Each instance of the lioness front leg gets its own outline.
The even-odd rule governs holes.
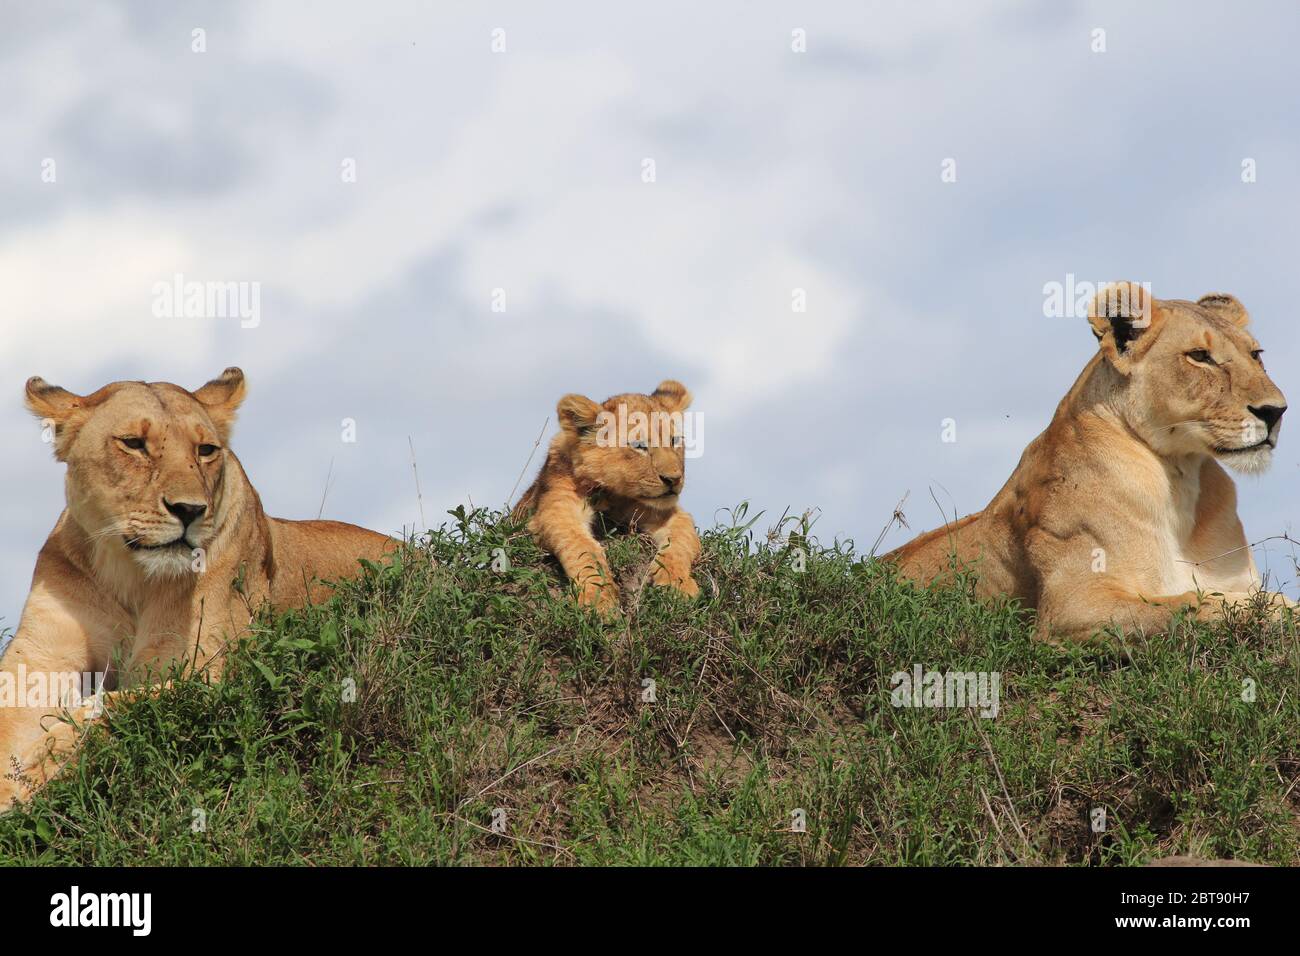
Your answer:
[[[74,753],[83,731],[62,719],[69,715],[81,723],[98,715],[93,701],[82,701],[84,675],[98,671],[108,652],[102,622],[91,612],[79,608],[75,613],[38,585],[29,598],[16,634],[0,662],[0,813],[24,799],[54,776]]]
[[[1106,622],[1123,627],[1126,631],[1163,632],[1180,611],[1191,610],[1197,620],[1212,621],[1220,618],[1228,607],[1236,605],[1254,606],[1260,592],[1230,592],[1188,591],[1178,595],[1147,596],[1125,589],[1103,586],[1072,594],[1067,600],[1045,601],[1039,605],[1039,636],[1053,636],[1075,641],[1087,640],[1095,635]],[[1279,593],[1264,592],[1273,618],[1281,618],[1284,608],[1297,605]]]
[[[603,548],[591,533],[592,511],[578,496],[564,491],[557,491],[543,496],[528,526],[541,546],[559,560],[568,578],[577,585],[579,603],[595,608],[606,616],[617,612],[619,605],[617,587],[613,580]]]
[[[672,587],[688,597],[696,597],[699,593],[699,588],[691,573],[691,568],[700,551],[700,541],[691,517],[688,513],[679,510],[666,522],[652,533],[659,548],[655,560],[657,566],[651,579],[655,585]]]

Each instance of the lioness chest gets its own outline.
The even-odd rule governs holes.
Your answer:
[[[1143,537],[1132,543],[1147,559],[1148,588],[1154,593],[1175,594],[1196,590],[1234,592],[1247,590],[1258,583],[1258,575],[1235,512],[1235,497],[1229,477],[1212,461],[1191,464],[1167,463],[1159,480],[1154,481],[1147,520]]]
[[[1155,554],[1160,583],[1154,585],[1160,593],[1172,594],[1196,589],[1194,569],[1198,560],[1194,547],[1195,517],[1200,496],[1199,472],[1183,474],[1175,472],[1171,474],[1166,496],[1169,506],[1156,516]]]

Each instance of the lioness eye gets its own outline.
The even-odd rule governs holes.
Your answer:
[[[200,457],[208,457],[215,454],[219,450],[217,446],[209,444],[203,444],[198,446],[197,450]]]
[[[120,437],[118,440],[127,448],[133,450],[143,450],[145,447],[145,439],[138,437]]]
[[[679,435],[674,435],[672,438],[672,447],[680,447],[683,443],[683,437]]]
[[[1262,365],[1262,355],[1264,350],[1260,349],[1256,349],[1251,352],[1251,355],[1254,360],[1258,362]]]
[[[1201,349],[1189,351],[1186,355],[1193,361],[1201,364],[1212,365],[1216,364],[1208,351]]]

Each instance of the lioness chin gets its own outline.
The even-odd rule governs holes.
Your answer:
[[[329,521],[289,521],[268,517],[228,442],[236,411],[246,393],[242,371],[231,368],[193,393],[170,383],[116,382],[82,397],[33,377],[26,385],[26,405],[52,432],[55,457],[66,464],[66,507],[37,558],[33,581],[15,636],[0,662],[0,812],[54,774],[75,745],[76,729],[58,717],[69,702],[52,689],[82,688],[76,675],[102,673],[122,687],[154,679],[174,661],[188,659],[217,677],[226,643],[244,633],[259,605],[291,608],[328,596],[328,586],[320,582],[356,575],[359,558],[378,559],[398,546],[396,540],[352,525]],[[73,716],[84,716],[90,708],[79,705]]]
[[[1154,299],[1137,284],[1121,283],[1099,291],[1089,310],[1089,321],[1100,348],[1060,404],[1048,428],[1028,446],[1012,476],[983,511],[923,535],[886,556],[908,578],[927,583],[963,567],[976,570],[981,595],[1006,595],[1037,611],[1039,635],[1083,639],[1110,625],[1149,632],[1165,629],[1179,608],[1195,608],[1198,617],[1212,618],[1230,604],[1262,599],[1276,611],[1291,602],[1279,594],[1260,594],[1261,580],[1236,510],[1236,491],[1223,465],[1251,474],[1269,466],[1287,402],[1263,368],[1260,345],[1248,330],[1249,314],[1233,296],[1212,293],[1196,302]]]

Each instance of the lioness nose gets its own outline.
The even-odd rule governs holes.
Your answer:
[[[182,525],[186,527],[201,518],[206,511],[206,505],[181,502],[169,502],[164,499],[163,503],[167,510],[181,521]]]
[[[1271,431],[1286,410],[1287,406],[1265,405],[1267,406],[1248,406],[1249,411],[1264,422],[1268,430]]]

